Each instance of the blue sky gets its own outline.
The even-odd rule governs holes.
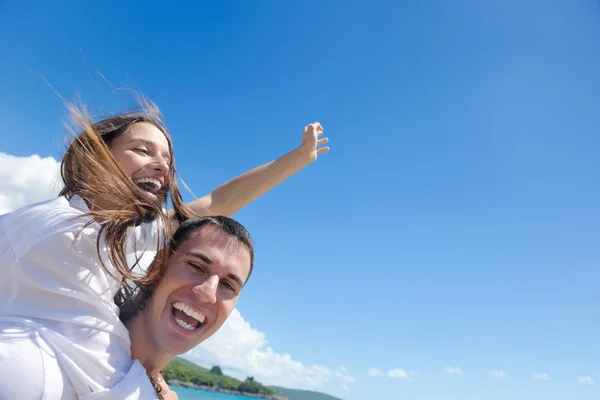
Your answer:
[[[181,2],[175,5],[152,1],[87,3],[63,1],[34,5],[14,1],[0,2],[0,75],[1,152],[21,158],[33,154],[60,159],[63,148],[64,103],[38,75],[42,74],[63,97],[72,100],[78,95],[95,111],[114,111],[126,103],[105,84],[95,67],[115,86],[134,85],[160,105],[174,138],[178,170],[197,196],[242,172],[298,146],[303,125],[320,120],[330,141],[331,152],[235,216],[252,232],[258,248],[256,270],[237,307],[246,322],[265,336],[269,346],[305,366],[324,366],[347,377],[321,389],[348,399],[578,399],[598,399],[600,375],[598,263],[600,259],[600,189],[598,184],[600,135],[600,2],[588,0],[432,1]],[[462,375],[445,373],[445,367],[460,368]],[[547,373],[549,380],[534,379],[534,373]],[[380,370],[384,376],[369,376],[371,367]],[[389,377],[390,370],[404,370],[396,378]],[[501,369],[506,377],[489,375]]]

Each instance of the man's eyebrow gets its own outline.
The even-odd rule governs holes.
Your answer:
[[[194,251],[189,251],[184,254],[200,259],[209,265],[213,263],[213,262],[209,257],[202,253]],[[244,284],[241,278],[237,275],[232,273],[228,273],[227,276],[230,279],[236,282],[243,288]]]
[[[203,261],[208,264],[212,264],[213,262],[209,257],[202,253],[193,251],[189,251],[184,254],[191,256],[201,259]]]
[[[240,286],[241,288],[242,286],[243,288],[244,284],[240,278],[235,274],[231,273],[228,273],[228,277],[233,280],[237,282]]]

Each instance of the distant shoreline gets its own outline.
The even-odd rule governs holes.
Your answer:
[[[168,380],[167,383],[170,386],[175,386],[182,387],[199,390],[229,394],[256,398],[274,400],[288,400],[286,397],[274,395],[264,395],[252,393],[245,392],[241,392],[236,390],[232,390],[211,386],[199,385],[189,382],[185,382],[177,380]]]

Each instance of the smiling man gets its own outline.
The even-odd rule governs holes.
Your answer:
[[[151,378],[155,379],[171,360],[177,355],[187,352],[214,334],[224,323],[234,308],[240,294],[252,271],[254,258],[254,247],[250,236],[243,226],[231,218],[219,216],[198,218],[186,222],[179,227],[170,243],[170,256],[165,275],[155,286],[148,291],[149,296],[144,304],[138,304],[139,312],[130,318],[123,318],[130,335],[132,358],[140,361]]]

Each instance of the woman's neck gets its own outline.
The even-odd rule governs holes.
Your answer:
[[[125,325],[128,329],[131,343],[131,356],[133,360],[138,360],[146,370],[150,377],[155,378],[167,365],[174,357],[172,354],[167,354],[159,351],[150,334],[151,328],[146,324],[146,320],[143,313],[139,313],[126,322]]]

